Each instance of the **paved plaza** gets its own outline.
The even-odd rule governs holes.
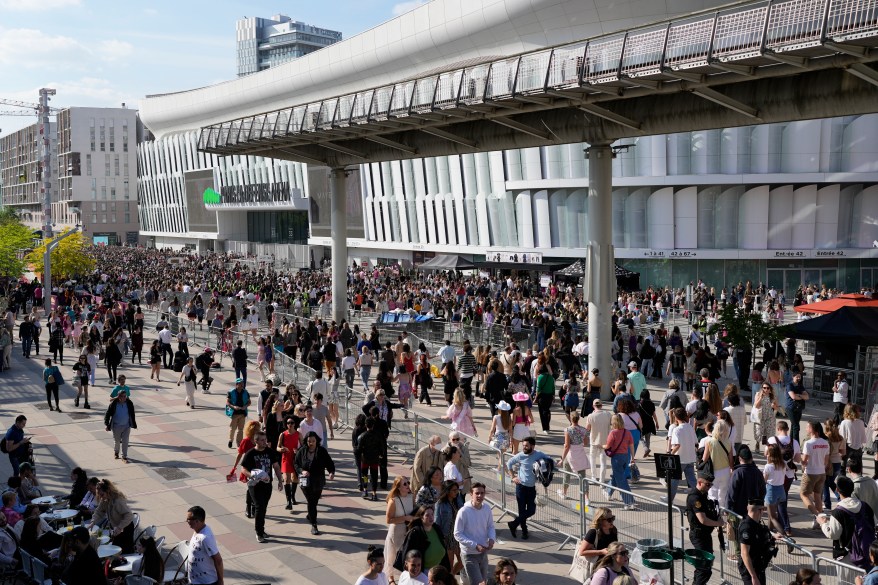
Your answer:
[[[7,428],[18,413],[28,416],[28,432],[33,434],[38,471],[44,493],[68,493],[70,468],[81,465],[92,476],[107,478],[118,484],[142,519],[142,525],[155,524],[170,546],[192,534],[184,521],[186,508],[198,504],[205,508],[224,557],[227,583],[243,584],[319,583],[323,585],[353,583],[365,567],[365,555],[368,544],[382,545],[386,532],[384,502],[365,502],[356,488],[348,431],[338,432],[329,449],[339,469],[334,482],[329,482],[319,509],[321,536],[311,537],[303,503],[290,515],[280,492],[273,495],[267,520],[268,544],[257,543],[252,522],[243,515],[244,485],[225,481],[237,451],[227,448],[228,428],[223,409],[226,389],[231,388],[233,374],[227,366],[216,373],[211,395],[196,393],[196,410],[186,408],[184,390],[176,385],[179,374],[163,369],[161,384],[148,379],[149,365],[133,366],[126,360],[119,372],[126,374],[138,412],[138,429],[133,432],[128,465],[112,457],[112,437],[102,426],[110,388],[103,369],[98,370],[96,387],[90,390],[91,411],[73,407],[73,389],[66,383],[62,388],[62,413],[49,412],[40,375],[45,352],[36,359],[24,360],[16,345],[12,370],[2,374],[3,426]],[[559,552],[564,536],[536,527],[529,542],[511,539],[500,510],[495,510],[499,541],[491,560],[506,556],[516,559],[522,571],[519,583],[572,583],[566,575],[572,552],[572,542]],[[796,484],[792,489],[790,510],[797,542],[817,554],[828,556],[832,546],[819,532],[808,529],[809,519],[803,514]],[[620,530],[635,534],[639,525],[662,530],[663,520],[657,505],[628,513],[617,499],[609,504],[616,509]],[[556,404],[550,437],[539,435],[537,448],[560,458],[563,441],[563,416]],[[651,460],[638,461],[645,478],[633,488],[636,493],[657,499],[663,493]],[[434,407],[416,406],[416,412],[435,419],[445,414],[440,390],[433,388]],[[391,453],[390,476],[409,473],[411,461]],[[488,412],[479,399],[476,424],[484,440],[489,427]],[[805,418],[826,418],[832,405],[810,406]],[[664,431],[652,439],[654,451],[664,452]],[[251,393],[258,391],[258,372],[250,369]],[[653,399],[660,399],[663,389],[650,380]],[[570,516],[576,517],[576,499],[567,500]],[[68,356],[61,370],[67,377],[72,360]],[[9,474],[8,459],[0,458],[3,473]],[[720,583],[718,558],[712,582]],[[748,424],[744,438],[752,444],[752,429]],[[549,489],[554,493],[561,483],[558,477]],[[675,503],[682,506],[685,499],[679,494]],[[507,505],[514,510],[514,498]]]

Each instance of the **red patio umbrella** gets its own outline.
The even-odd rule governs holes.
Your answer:
[[[801,313],[810,313],[825,314],[830,313],[842,307],[869,307],[878,308],[878,299],[872,299],[860,294],[843,294],[828,300],[798,306],[793,309]]]

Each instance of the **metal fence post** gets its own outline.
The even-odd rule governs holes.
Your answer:
[[[417,413],[413,413],[414,423],[414,439],[415,453],[412,454],[412,457],[414,457],[420,445],[419,434],[419,417]]]
[[[587,478],[583,476],[580,480],[579,507],[580,513],[580,541],[584,539],[587,531],[587,507],[590,500],[588,497],[590,483]]]

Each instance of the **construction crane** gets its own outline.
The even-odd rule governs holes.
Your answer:
[[[40,177],[42,182],[41,191],[43,198],[43,214],[44,218],[43,233],[44,240],[52,239],[51,198],[51,140],[49,135],[50,123],[50,116],[60,111],[60,109],[48,106],[49,98],[57,93],[55,89],[43,88],[39,90],[39,103],[34,103],[10,99],[0,98],[0,105],[22,108],[31,111],[1,111],[0,115],[34,115],[38,117],[38,124],[41,160]]]

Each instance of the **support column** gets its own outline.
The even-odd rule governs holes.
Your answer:
[[[599,368],[602,379],[606,381],[602,391],[602,400],[610,400],[612,396],[609,382],[613,379],[614,370],[611,365],[611,307],[616,290],[615,277],[615,262],[611,236],[612,218],[612,165],[613,153],[609,143],[591,144],[587,152],[589,168],[588,212],[588,239],[584,291],[585,299],[588,303],[589,369]]]
[[[338,323],[347,318],[348,305],[347,294],[347,261],[348,257],[347,238],[346,183],[347,173],[343,167],[331,169],[330,176],[332,257],[331,258],[332,284],[332,318]]]

